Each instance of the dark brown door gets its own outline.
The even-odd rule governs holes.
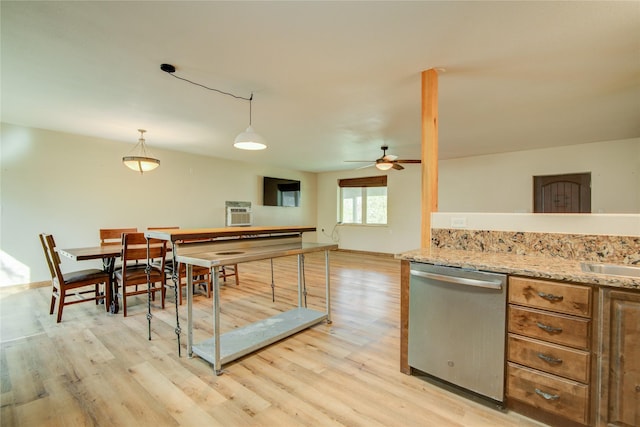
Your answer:
[[[542,176],[534,176],[534,213],[591,213],[591,173],[584,173]]]

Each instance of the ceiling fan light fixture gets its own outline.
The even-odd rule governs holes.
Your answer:
[[[132,151],[133,155],[123,156],[122,160],[123,164],[132,170],[140,172],[141,174],[156,169],[160,164],[160,160],[154,157],[146,147],[143,135],[146,130],[142,129],[138,129],[140,136],[138,142]]]
[[[263,138],[257,133],[253,129],[250,125],[245,131],[241,133],[235,138],[234,145],[235,148],[246,150],[262,150],[267,147]]]
[[[376,165],[375,165],[377,169],[385,171],[390,169],[393,167],[393,163],[391,162],[379,161],[381,162],[376,162]]]

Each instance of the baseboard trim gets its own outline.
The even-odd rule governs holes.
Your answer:
[[[43,281],[41,282],[35,282],[23,284],[19,284],[3,286],[0,286],[0,291],[8,290],[12,290],[11,291],[24,289],[24,290],[44,287],[51,286],[51,281]]]
[[[340,249],[340,248],[335,251],[340,252],[341,252],[366,255],[377,256],[388,258],[394,258],[396,254],[390,253],[375,252],[367,251],[356,250],[346,249]]]

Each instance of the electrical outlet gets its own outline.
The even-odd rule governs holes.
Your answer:
[[[467,221],[466,217],[452,217],[451,220],[451,227],[454,228],[465,228],[467,225]]]

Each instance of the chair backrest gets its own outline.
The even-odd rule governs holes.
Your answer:
[[[147,254],[147,239],[143,232],[133,232],[131,233],[124,233],[122,236],[122,243],[123,247],[122,254],[122,260],[125,265],[130,261],[147,260],[147,256],[151,259],[164,259],[166,254],[166,241],[155,239],[149,239],[149,254]]]
[[[56,249],[55,241],[52,235],[44,233],[39,235],[45,256],[46,261],[50,271],[52,280],[57,279],[61,283],[63,283],[63,277],[62,273],[60,269],[60,259]]]
[[[123,233],[133,233],[137,232],[137,228],[133,227],[134,228],[125,228],[103,229],[99,229],[100,239],[100,244],[101,246],[122,244],[122,237]]]

